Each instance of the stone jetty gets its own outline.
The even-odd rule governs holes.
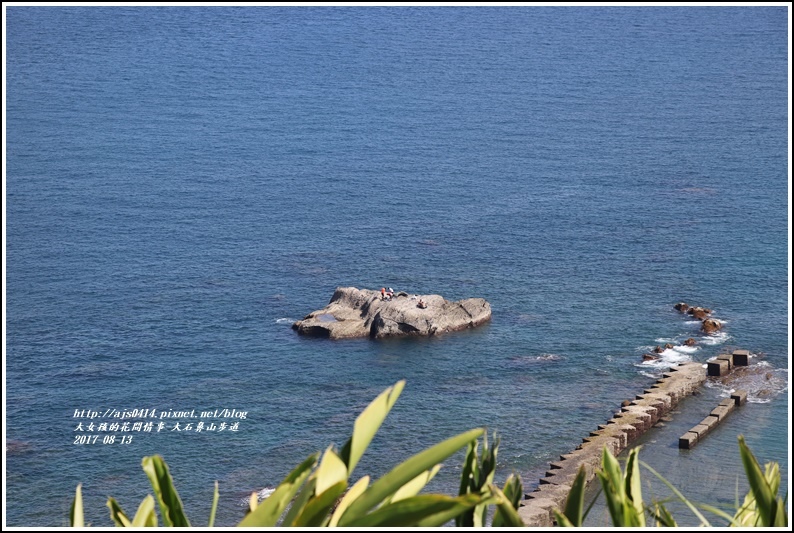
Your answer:
[[[552,463],[535,491],[527,494],[517,512],[527,526],[548,527],[553,525],[553,509],[563,509],[572,484],[581,466],[585,467],[587,483],[591,481],[600,467],[604,446],[615,456],[628,447],[642,434],[648,430],[684,398],[696,390],[708,378],[702,363],[686,362],[674,366],[652,385],[627,405],[622,406],[615,416],[583,439],[583,443],[570,453],[559,456],[560,460]]]
[[[291,327],[301,334],[336,339],[366,337],[377,338],[414,335],[431,336],[476,327],[489,321],[491,317],[491,305],[483,298],[471,298],[455,302],[449,301],[439,295],[418,295],[400,292],[386,300],[380,291],[339,286],[335,291],[328,305],[295,322]]]
[[[684,449],[691,449],[709,433],[731,413],[737,407],[746,403],[747,397],[747,391],[743,390],[737,390],[731,394],[730,398],[721,401],[719,405],[712,410],[707,417],[679,438],[679,448]]]

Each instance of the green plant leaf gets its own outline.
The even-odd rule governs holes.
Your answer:
[[[315,453],[310,456],[288,474],[279,486],[261,503],[239,523],[237,527],[271,527],[275,526],[281,514],[300,488],[303,483],[310,474],[318,459],[320,453]]]
[[[326,489],[322,494],[310,499],[301,512],[295,520],[294,525],[298,527],[319,527],[325,525],[324,523],[331,518],[328,515],[330,509],[337,500],[347,488],[347,481],[343,480]]]
[[[510,501],[514,509],[518,509],[521,501],[524,496],[524,490],[522,481],[520,476],[511,473],[508,477],[502,490],[505,495]]]
[[[785,503],[782,499],[778,498],[777,500],[776,511],[774,522],[772,525],[774,527],[788,527],[788,523],[786,507]]]
[[[479,478],[478,451],[479,441],[474,438],[468,445],[461,474],[460,481],[459,495],[464,495],[476,491],[477,481]],[[474,527],[474,508],[458,515],[455,520],[458,527]]]
[[[633,507],[633,517],[636,521],[637,527],[645,527],[644,503],[642,498],[640,474],[638,460],[638,454],[641,447],[637,446],[629,451],[625,474],[625,493],[629,502]]]
[[[219,499],[219,488],[217,479],[214,484],[214,491],[213,500],[208,521],[208,527],[213,527],[215,519],[217,507]]]
[[[281,527],[290,527],[294,526],[294,522],[297,517],[303,510],[309,499],[315,495],[316,477],[312,475],[308,479],[305,484],[300,490],[297,497],[295,497],[281,523]]]
[[[730,526],[733,527],[740,525],[729,514],[722,510],[712,506],[706,504],[696,503],[693,502],[693,504],[700,509],[707,511],[718,516],[727,520]]]
[[[463,511],[458,507],[452,507],[444,511],[433,514],[417,522],[415,526],[426,528],[431,528],[440,527],[451,521],[471,507],[464,507]],[[493,498],[485,494],[483,494],[479,503],[473,505],[488,505],[493,503]],[[471,494],[468,496],[478,496],[475,494]],[[468,506],[468,503],[464,503],[463,506]]]
[[[152,486],[160,508],[160,512],[163,522],[166,527],[174,526],[179,527],[190,527],[190,524],[184,512],[181,500],[173,484],[173,481],[168,469],[167,465],[160,455],[144,457],[142,461],[142,466]]]
[[[739,442],[740,454],[748,482],[755,499],[761,521],[759,525],[766,527],[771,526],[775,521],[774,517],[777,507],[774,495],[757,461],[752,453],[747,446],[742,435],[739,435],[738,440]]]
[[[348,477],[352,474],[359,460],[371,442],[375,434],[399,397],[405,385],[405,380],[400,380],[393,386],[388,388],[377,397],[369,405],[357,418],[354,424],[353,434],[340,451],[340,457],[347,467]]]
[[[339,520],[339,526],[349,526],[351,522],[374,507],[422,472],[429,469],[458,451],[463,446],[470,441],[479,437],[483,432],[483,428],[478,428],[463,433],[446,440],[413,456],[396,467],[373,484],[355,501],[348,508]]]
[[[431,495],[418,495],[385,505],[371,513],[359,517],[349,523],[346,527],[404,527],[418,525],[423,521],[422,526],[429,527],[427,520],[435,516],[437,521],[440,514],[445,520],[449,520],[457,514],[480,503],[482,499],[480,495],[472,494],[455,497],[433,494]]]
[[[347,468],[345,464],[333,451],[330,445],[326,450],[318,467],[314,475],[316,478],[316,484],[315,491],[318,495],[324,493],[328,488],[337,484],[341,481],[346,481],[348,477]]]
[[[480,462],[479,475],[476,479],[476,484],[473,488],[473,492],[481,492],[487,487],[493,483],[499,444],[499,440],[494,432],[494,442],[492,446],[489,446],[487,432],[484,435],[482,458],[481,456]],[[484,527],[486,523],[487,517],[488,506],[484,504],[478,504],[473,511],[473,519],[474,527]]]
[[[655,519],[657,527],[678,527],[676,521],[664,505],[660,503],[654,503],[653,511],[650,511]]]
[[[575,478],[565,504],[564,514],[571,525],[567,527],[581,527],[583,523],[583,513],[586,482],[586,471],[584,465],[580,465],[580,467]]]
[[[479,441],[475,439],[468,444],[466,456],[465,457],[461,474],[460,482],[459,495],[470,493],[471,481],[472,476],[476,475],[477,465],[477,452]]]
[[[109,507],[111,520],[114,522],[117,527],[132,527],[132,523],[123,511],[120,506],[114,498],[109,497],[106,506]]]
[[[776,462],[770,462],[765,464],[765,479],[766,479],[773,497],[776,497],[778,492],[781,478],[779,464]]]
[[[493,494],[496,499],[497,514],[500,518],[500,524],[509,527],[524,527],[525,525],[519,516],[510,499],[493,483],[489,483],[488,487],[491,494]]]
[[[624,506],[625,496],[622,492],[623,487],[619,464],[605,446],[602,453],[602,469],[596,473],[601,483],[609,512],[614,526],[619,527],[625,527],[630,526],[626,519],[624,512]]]
[[[438,464],[431,469],[420,474],[412,480],[405,484],[393,494],[393,496],[387,501],[391,502],[395,502],[405,498],[417,495],[436,474],[440,469],[442,465]]]
[[[369,476],[365,476],[358,480],[343,497],[334,512],[329,523],[329,527],[334,527],[337,525],[340,518],[349,505],[362,494],[368,486],[370,480]]]
[[[78,484],[76,490],[75,496],[71,505],[69,518],[71,527],[85,527],[81,488],[81,484]]]
[[[702,514],[697,509],[695,505],[683,496],[684,495],[668,481],[646,463],[641,461],[642,466],[646,468],[665,484],[678,498],[682,502],[692,511],[701,522],[700,526],[711,527],[711,525]]]
[[[155,512],[155,503],[154,499],[151,495],[147,495],[141,503],[132,521],[132,527],[157,527],[157,516]]]
[[[516,512],[519,507],[520,502],[524,495],[522,482],[520,477],[513,474],[511,474],[506,481],[502,490],[505,497]],[[502,527],[506,522],[506,518],[501,510],[497,507],[492,523],[492,527]]]

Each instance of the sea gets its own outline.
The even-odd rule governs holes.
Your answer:
[[[357,415],[383,390],[405,379],[405,388],[353,475],[378,477],[426,447],[478,426],[500,439],[496,482],[518,473],[530,493],[548,468],[677,361],[700,361],[736,349],[750,350],[753,373],[743,382],[724,385],[712,380],[642,438],[641,458],[692,500],[731,511],[747,490],[736,438],[742,434],[760,463],[779,463],[783,494],[790,490],[790,339],[789,10],[787,6],[361,6],[9,6],[5,12],[5,521],[8,526],[64,526],[78,485],[89,524],[112,526],[106,502],[111,495],[130,516],[151,489],[140,463],[146,455],[164,457],[192,525],[206,526],[217,480],[220,496],[215,525],[239,523],[253,492],[264,498],[306,456],[347,441]],[[493,319],[479,328],[427,338],[333,340],[301,337],[291,323],[326,305],[338,286],[489,300]],[[678,438],[735,389],[748,389],[749,400],[692,450],[678,450]],[[463,451],[450,458],[425,490],[457,495]],[[698,321],[673,309],[677,301],[709,308],[724,327],[715,335],[700,334]],[[649,470],[643,470],[644,498],[662,500],[672,494]],[[680,525],[700,523],[686,507],[669,503]],[[596,506],[587,520],[606,526],[607,514]],[[643,354],[670,343],[657,361],[643,362]]]

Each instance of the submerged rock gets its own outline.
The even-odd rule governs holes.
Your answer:
[[[334,293],[328,305],[295,322],[292,327],[300,334],[338,339],[343,338],[373,337],[378,338],[393,336],[418,335],[430,336],[479,326],[491,318],[491,305],[483,298],[473,298],[451,302],[438,295],[420,295],[410,296],[402,291],[389,300],[383,300],[379,291],[349,287],[338,287]],[[420,300],[426,305],[423,309],[419,307]]]

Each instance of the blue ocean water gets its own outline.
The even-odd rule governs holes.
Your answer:
[[[752,388],[753,400],[692,451],[678,451],[677,436],[700,420],[727,391],[713,386],[683,403],[670,424],[646,435],[641,455],[693,500],[730,505],[745,489],[735,437],[742,433],[761,462],[777,460],[789,485],[788,77],[787,9],[783,7],[233,7],[10,7],[7,12],[6,321],[6,519],[9,526],[65,525],[75,488],[81,482],[88,522],[110,524],[105,503],[111,494],[132,514],[150,488],[140,465],[142,456],[164,455],[193,524],[206,524],[215,479],[221,485],[217,524],[238,523],[248,494],[273,487],[308,454],[345,441],[360,410],[387,386],[406,378],[405,390],[356,471],[377,476],[424,447],[471,428],[485,426],[501,435],[499,480],[516,471],[530,490],[549,464],[650,383],[659,368],[639,363],[653,345],[698,337],[699,350],[666,354],[701,361],[730,348],[749,348],[768,369],[769,383]],[[290,323],[327,303],[336,286],[381,287],[460,298],[485,297],[493,307],[492,323],[474,330],[428,339],[330,341],[297,337]],[[132,443],[75,445],[75,409],[246,410],[237,432],[131,431]],[[702,338],[694,324],[671,308],[678,300],[709,307],[726,324],[720,336]],[[455,493],[462,455],[454,457],[431,484],[430,489]]]

